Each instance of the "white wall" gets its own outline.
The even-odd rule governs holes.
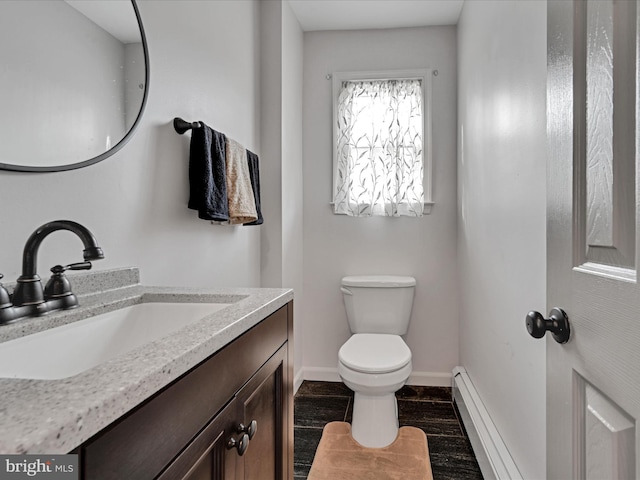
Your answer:
[[[294,377],[302,366],[302,348],[296,348],[301,345],[304,328],[302,309],[304,302],[303,279],[303,142],[302,134],[303,72],[303,32],[288,2],[282,2],[282,115],[282,226],[283,230],[282,243],[282,255],[283,261],[282,286],[294,288]]]
[[[283,254],[282,249],[282,128],[282,74],[283,62],[282,53],[283,49],[282,28],[282,2],[267,1],[260,3],[260,69],[261,76],[260,87],[261,104],[260,109],[262,154],[261,161],[261,180],[273,186],[271,189],[262,189],[262,211],[266,222],[261,228],[261,285],[267,287],[282,287]]]
[[[339,347],[350,336],[339,286],[340,280],[345,275],[378,273],[412,275],[418,280],[411,325],[406,339],[413,353],[414,376],[409,383],[450,385],[450,371],[458,362],[458,325],[456,245],[456,27],[421,28],[335,32],[306,32],[304,38],[304,97],[303,101],[304,169],[304,282],[305,300],[303,308],[304,336],[302,344],[305,378],[337,378],[337,356]],[[431,215],[420,218],[356,218],[332,214],[330,207],[332,178],[332,118],[331,81],[324,78],[335,71],[380,70],[423,67],[438,68],[439,76],[433,78],[433,121],[434,207]]]
[[[529,337],[523,320],[529,310],[546,311],[546,201],[546,1],[477,1],[465,2],[458,28],[458,64],[459,222],[458,239],[461,294],[460,331],[460,357],[522,475],[525,479],[541,479],[546,477],[545,439],[545,342]]]
[[[141,267],[142,281],[146,284],[224,286],[260,286],[260,227],[242,227],[214,226],[197,218],[197,212],[187,209],[189,133],[177,136],[171,123],[175,116],[207,122],[211,127],[227,134],[260,155],[259,125],[258,3],[230,0],[209,2],[140,1],[139,5],[149,44],[151,75],[148,105],[139,129],[128,145],[114,156],[88,168],[59,173],[31,174],[0,171],[0,243],[0,271],[6,275],[5,281],[13,281],[20,274],[22,249],[27,237],[41,224],[54,219],[65,218],[80,222],[92,230],[105,252],[106,259],[95,263],[96,270],[134,265]],[[45,279],[51,266],[81,260],[82,244],[69,232],[56,232],[43,243],[37,269]],[[263,191],[270,191],[273,186],[263,183]]]
[[[262,263],[261,278],[262,286],[294,288],[294,376],[300,370],[302,352],[298,341],[303,330],[301,310],[303,302],[303,256],[302,218],[303,212],[302,143],[302,77],[303,33],[288,1],[280,2],[260,2],[261,32],[261,113],[264,178],[274,187],[265,193],[263,211],[270,221],[263,226],[261,251]]]

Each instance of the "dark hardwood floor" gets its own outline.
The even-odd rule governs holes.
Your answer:
[[[404,386],[397,394],[400,426],[410,425],[421,428],[427,435],[430,457],[434,480],[482,480],[482,475],[465,431],[460,422],[451,399],[451,389],[447,387],[430,387]],[[295,479],[306,479],[325,424],[332,421],[350,421],[353,401],[353,392],[341,383],[304,381],[296,394],[294,401],[295,448],[294,459]]]

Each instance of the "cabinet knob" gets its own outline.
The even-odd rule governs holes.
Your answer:
[[[252,420],[249,424],[250,425],[246,426],[242,423],[239,424],[237,428],[237,433],[247,433],[249,437],[250,441],[254,436],[257,431],[257,422],[256,420]]]
[[[248,447],[249,441],[250,440],[249,436],[245,433],[238,439],[231,437],[227,443],[227,449],[232,450],[230,449],[236,448],[239,456],[244,455]]]

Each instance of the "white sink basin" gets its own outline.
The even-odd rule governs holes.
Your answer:
[[[175,303],[149,302],[127,307],[9,341],[0,344],[0,377],[9,378],[42,379],[62,379],[78,374],[136,348],[166,336],[229,305],[225,303]]]

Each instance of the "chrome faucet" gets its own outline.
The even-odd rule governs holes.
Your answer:
[[[16,287],[11,297],[0,283],[0,325],[10,323],[21,318],[31,316],[39,316],[55,310],[75,308],[78,304],[76,296],[72,293],[70,285],[64,274],[65,270],[82,270],[92,268],[90,261],[104,258],[103,250],[98,246],[92,233],[84,226],[76,222],[65,220],[58,220],[44,224],[31,234],[24,247],[22,266],[22,274],[17,280]],[[76,234],[82,241],[85,247],[83,253],[85,262],[71,264],[66,266],[57,265],[51,269],[53,275],[44,289],[36,270],[38,249],[43,240],[51,233],[60,230],[67,230]]]

